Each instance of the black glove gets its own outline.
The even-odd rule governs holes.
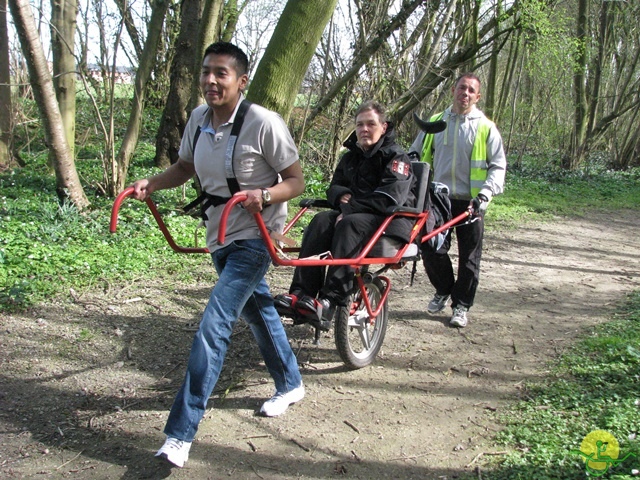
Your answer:
[[[485,213],[489,204],[489,200],[484,194],[480,193],[473,199],[471,201],[469,206],[472,210],[472,215],[482,217]]]

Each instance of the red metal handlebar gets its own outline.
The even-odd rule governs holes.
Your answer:
[[[369,253],[393,218],[389,216],[356,258],[346,259],[290,259],[280,257],[273,244],[270,240],[270,233],[265,224],[261,215],[257,212],[253,217],[275,265],[290,266],[312,266],[343,265],[354,266],[377,263],[391,263],[400,259],[402,253],[396,254],[397,258],[376,259],[367,257]],[[148,196],[145,200],[149,208],[165,238],[173,250],[180,253],[208,253],[209,249],[202,247],[183,247],[176,244],[160,215],[153,201]],[[218,244],[224,245],[228,218],[233,207],[247,199],[246,194],[235,194],[225,205],[221,214],[218,235]],[[116,232],[119,210],[124,199],[133,195],[134,187],[128,187],[116,197],[111,214],[110,227],[111,234]],[[420,243],[424,243],[434,236],[454,226],[466,218],[472,216],[472,210],[467,210],[440,227],[421,237]],[[419,220],[419,229],[424,225],[426,218]],[[307,209],[306,208],[296,216],[296,220]],[[408,215],[404,216],[419,217],[414,214]],[[295,222],[291,222],[288,227]]]
[[[226,233],[227,221],[233,207],[247,199],[247,195],[243,194],[235,194],[229,199],[225,205],[221,214],[220,221],[218,228],[218,244],[223,246],[225,239]],[[261,218],[259,214],[255,214],[254,217],[259,227]]]
[[[420,243],[423,243],[434,237],[440,233],[450,228],[455,226],[463,220],[467,218],[472,216],[472,212],[469,208],[463,212],[441,226],[433,230],[427,234],[421,237]]]
[[[117,227],[118,213],[121,205],[125,198],[132,195],[134,191],[134,187],[128,187],[117,196],[114,202],[112,209],[110,223],[110,232],[115,234]]]
[[[157,223],[166,240],[173,250],[179,253],[208,253],[209,249],[202,247],[184,247],[177,245],[161,217],[154,203],[149,196],[145,200],[145,201]],[[124,199],[132,195],[134,191],[134,187],[128,187],[116,197],[112,210],[110,222],[110,232],[115,233],[116,232],[119,209]]]

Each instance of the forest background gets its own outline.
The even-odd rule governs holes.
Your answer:
[[[350,131],[353,108],[365,99],[376,99],[387,105],[406,147],[417,132],[410,115],[416,113],[424,117],[447,106],[452,77],[464,71],[475,71],[483,80],[483,110],[500,125],[513,168],[522,168],[525,159],[535,158],[547,168],[573,170],[601,165],[621,171],[638,164],[640,124],[637,107],[640,100],[640,5],[636,2],[612,0],[525,0],[509,1],[373,0],[289,0],[286,4],[271,0],[102,1],[52,0],[50,5],[19,0],[0,0],[0,165],[27,164],[26,155],[48,150],[49,162],[57,174],[57,193],[61,200],[68,198],[80,211],[90,204],[75,171],[75,161],[100,158],[104,171],[99,188],[112,197],[126,185],[130,163],[141,141],[155,145],[154,164],[163,168],[176,160],[180,137],[190,110],[200,103],[197,80],[203,48],[216,39],[231,40],[246,49],[254,65],[248,98],[277,111],[288,121],[309,171],[331,172],[342,142]],[[91,117],[89,129],[77,129],[79,115]],[[50,39],[51,55],[46,57],[41,38]],[[18,32],[19,42],[9,41],[9,25]],[[119,111],[126,118],[115,118],[117,102],[130,106]],[[141,132],[150,128],[156,131],[141,139]],[[36,139],[38,131],[44,132],[44,144]],[[122,68],[125,57],[133,69]],[[83,150],[90,143],[94,152]]]

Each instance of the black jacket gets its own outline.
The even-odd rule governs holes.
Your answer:
[[[386,216],[385,212],[389,207],[398,206],[415,207],[416,199],[413,191],[416,180],[411,169],[411,161],[404,151],[395,141],[396,136],[393,124],[389,123],[386,132],[372,149],[366,152],[358,146],[355,131],[343,144],[348,150],[341,159],[327,191],[327,199],[331,205],[346,215],[354,213],[367,213]],[[407,241],[414,221],[407,218],[397,218],[389,226],[385,234]],[[352,196],[348,204],[340,203],[340,197],[349,192]]]

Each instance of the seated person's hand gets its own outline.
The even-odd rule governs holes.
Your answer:
[[[350,200],[352,196],[350,193],[346,193],[340,197],[340,203],[348,203]]]

